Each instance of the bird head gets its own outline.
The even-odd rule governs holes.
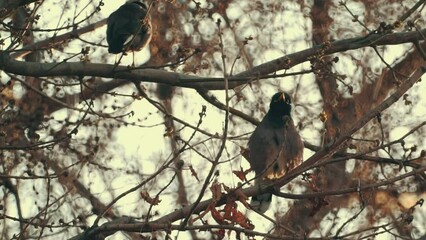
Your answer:
[[[147,10],[147,6],[144,2],[137,0],[130,0],[125,3],[127,4],[134,4],[138,5],[142,8],[146,10]]]
[[[275,115],[279,116],[290,115],[291,109],[291,98],[289,94],[285,92],[279,92],[275,94],[274,94],[271,100],[270,105],[270,109],[269,111]]]

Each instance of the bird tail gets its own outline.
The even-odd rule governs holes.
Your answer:
[[[261,212],[261,213],[265,213],[268,209],[271,203],[272,199],[272,194],[270,193],[263,193],[265,194],[256,195],[252,197],[250,204],[255,210]]]
[[[251,199],[250,204],[253,209],[262,213],[265,213],[268,209],[271,203],[272,199],[272,194],[270,193],[265,193],[257,195],[251,197]],[[256,178],[255,183],[256,186],[260,185],[259,184],[259,182]]]

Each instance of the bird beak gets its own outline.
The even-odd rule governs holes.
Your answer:
[[[283,100],[285,103],[286,99],[285,95],[286,94],[282,93],[279,98],[278,100]]]

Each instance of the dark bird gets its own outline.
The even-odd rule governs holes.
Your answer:
[[[255,171],[256,179],[256,184],[262,181],[268,181],[280,178],[286,174],[290,170],[296,167],[302,162],[304,146],[300,136],[296,130],[294,123],[291,117],[291,97],[286,92],[279,92],[274,94],[270,103],[270,109],[264,117],[251,136],[248,143],[249,151],[249,161],[251,169]],[[263,213],[268,209],[272,199],[272,193],[266,193],[253,196],[250,203],[253,208]]]
[[[144,21],[145,17],[147,14],[147,6],[142,2],[132,0],[134,1],[128,1],[109,16],[107,22],[107,40],[109,47],[108,49],[109,53],[117,54],[128,51],[137,51],[145,47],[150,41],[152,36],[150,19],[148,18]]]

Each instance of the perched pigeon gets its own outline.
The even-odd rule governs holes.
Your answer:
[[[249,149],[249,162],[256,175],[257,185],[260,181],[277,179],[282,177],[290,170],[296,167],[302,162],[304,146],[300,136],[296,130],[292,119],[290,115],[291,111],[291,98],[286,92],[279,92],[273,95],[270,105],[270,109],[261,122],[250,137],[248,145]],[[272,199],[272,193],[265,193],[259,195],[253,196],[251,200],[251,206],[255,209],[263,213],[268,209]]]
[[[151,25],[149,18],[144,22],[145,17],[147,13],[147,6],[143,3],[139,1],[128,1],[118,9],[110,15],[107,21],[107,41],[109,46],[108,51],[115,54],[121,53],[127,51],[137,51],[145,47],[150,41],[152,36]]]

